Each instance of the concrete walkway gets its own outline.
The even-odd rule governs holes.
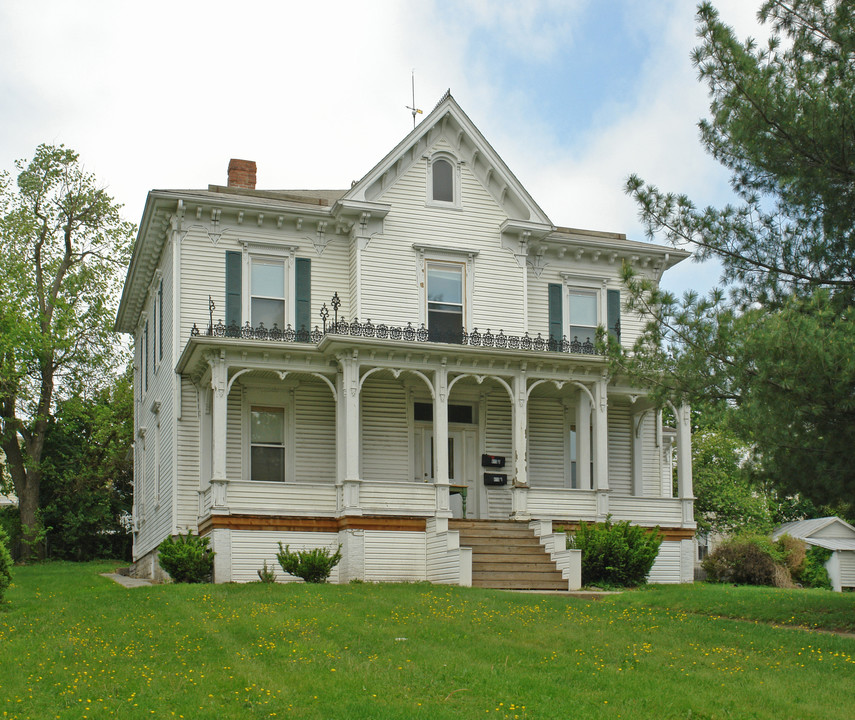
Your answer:
[[[147,579],[135,578],[130,577],[116,573],[100,573],[101,576],[112,580],[126,588],[134,588],[153,585],[153,583]]]

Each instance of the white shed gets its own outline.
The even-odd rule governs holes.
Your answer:
[[[808,544],[825,548],[832,551],[832,555],[826,564],[833,589],[839,592],[846,588],[855,590],[855,528],[838,517],[825,517],[792,522],[781,525],[773,532],[772,537],[776,540],[785,534],[802,540]]]

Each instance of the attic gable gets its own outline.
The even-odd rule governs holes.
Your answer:
[[[375,201],[416,163],[422,160],[440,140],[444,139],[458,160],[466,165],[511,220],[552,226],[550,219],[529,194],[500,157],[448,92],[429,115],[347,193],[342,199],[356,201]]]

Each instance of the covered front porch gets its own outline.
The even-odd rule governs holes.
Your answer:
[[[310,518],[375,517],[401,518],[540,519],[568,522],[603,520],[607,515],[645,525],[693,529],[688,408],[673,408],[678,421],[674,433],[663,429],[661,415],[648,407],[642,394],[609,381],[603,357],[476,347],[326,334],[312,342],[282,342],[240,338],[192,337],[178,369],[193,381],[200,407],[199,522],[216,515]],[[671,445],[676,440],[678,479],[676,494],[672,490]]]

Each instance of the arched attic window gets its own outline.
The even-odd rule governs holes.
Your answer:
[[[459,174],[458,166],[453,158],[445,155],[439,155],[431,158],[428,164],[428,175],[427,202],[431,205],[460,207]]]
[[[453,170],[450,162],[442,157],[433,162],[433,200],[445,202],[454,202],[454,195]]]

